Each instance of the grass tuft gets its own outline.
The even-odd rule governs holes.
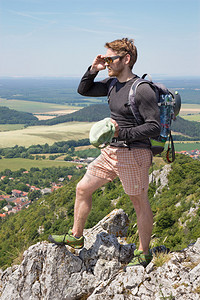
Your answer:
[[[159,268],[157,267],[161,267],[171,259],[172,255],[171,253],[157,253],[159,254],[155,254],[153,257],[153,262],[155,266],[155,267]]]

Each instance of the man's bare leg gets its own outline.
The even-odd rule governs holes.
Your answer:
[[[100,187],[109,181],[107,179],[103,179],[86,173],[82,179],[77,185],[76,192],[76,196],[74,212],[74,224],[72,230],[73,235],[77,237],[79,237],[83,235],[84,226],[91,209],[92,205],[92,196],[93,192],[97,190]]]
[[[153,225],[153,215],[148,199],[148,195],[146,191],[143,191],[141,195],[131,196],[129,196],[133,204],[134,208],[136,212],[137,219],[137,223],[139,235],[139,246],[138,250],[142,250],[144,254],[148,254],[150,239],[151,241],[151,237]]]

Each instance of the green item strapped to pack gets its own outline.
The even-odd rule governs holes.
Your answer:
[[[110,118],[106,118],[94,124],[91,129],[89,135],[90,143],[97,148],[101,149],[105,147],[111,142],[115,132],[115,125],[112,123]]]

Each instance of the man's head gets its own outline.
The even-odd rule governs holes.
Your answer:
[[[137,49],[135,45],[134,46],[134,41],[131,39],[126,38],[122,38],[122,39],[115,40],[109,43],[106,43],[105,46],[106,48],[110,49],[116,53],[118,55],[123,58],[124,57],[127,55],[131,56],[130,57],[129,64],[129,68],[132,70],[133,67],[136,62],[137,58]]]

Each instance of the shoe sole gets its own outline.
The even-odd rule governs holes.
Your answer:
[[[139,264],[127,265],[126,268],[134,267],[141,266],[143,266],[145,269],[148,264],[144,264],[140,263],[141,264],[137,263]]]

